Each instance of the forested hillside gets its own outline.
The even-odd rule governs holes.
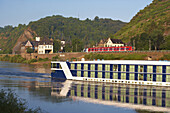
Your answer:
[[[34,36],[46,37],[56,39],[62,39],[66,40],[66,46],[65,50],[68,51],[80,51],[85,47],[91,47],[97,44],[101,39],[106,38],[107,38],[115,33],[123,27],[125,23],[118,20],[117,21],[109,19],[103,19],[96,16],[93,21],[89,19],[83,20],[78,20],[80,19],[69,17],[71,18],[66,18],[62,16],[58,15],[54,16],[50,16],[45,18],[43,18],[37,21],[31,22],[26,26],[27,25],[19,25],[18,27],[6,26],[4,28],[0,28],[0,47],[4,50],[0,52],[3,53],[11,53],[12,48],[13,48],[17,41],[24,31],[28,29],[32,31]]]
[[[153,50],[168,49],[170,50],[170,7],[170,0],[153,0],[153,2],[142,10],[139,11],[131,20],[128,24],[127,24],[119,31],[112,37],[115,37],[120,38],[126,42],[128,42],[132,45],[136,47],[136,49],[141,50],[149,50],[149,49]]]

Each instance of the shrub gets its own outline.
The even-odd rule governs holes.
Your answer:
[[[40,108],[34,109],[36,110],[28,109],[28,108],[27,104],[26,106],[27,102],[25,100],[20,98],[14,93],[10,90],[6,91],[2,89],[0,91],[0,110],[1,110],[0,112],[5,113],[38,113],[42,112]]]

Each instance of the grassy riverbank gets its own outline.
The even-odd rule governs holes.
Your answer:
[[[147,60],[149,56],[146,54],[140,54],[136,53],[130,54],[107,54],[95,53],[92,53],[85,55],[85,59],[91,60],[98,59],[103,60],[101,59],[108,60]],[[170,60],[170,54],[165,54],[161,57],[156,59],[151,59],[154,60]]]
[[[42,59],[42,58],[37,59],[33,59],[27,60],[20,55],[10,56],[6,55],[4,56],[0,56],[0,61],[7,61],[13,63],[19,63],[34,64],[39,64],[45,66],[47,66],[49,64],[50,66],[50,60],[47,58]]]

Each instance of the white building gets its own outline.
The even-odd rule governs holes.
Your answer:
[[[29,40],[21,44],[21,48],[22,52],[26,52],[28,47],[33,49],[35,53],[42,54],[52,54],[53,52],[53,41],[51,41],[51,40],[47,38],[42,38],[44,39],[40,40],[40,37],[36,37],[36,41],[29,41]]]
[[[116,47],[125,46],[125,45],[122,41],[121,39],[112,39],[108,38],[107,42],[105,42],[104,47]]]
[[[53,42],[50,40],[46,38],[45,38],[41,41],[39,41],[38,46],[38,54],[52,54],[53,52]]]

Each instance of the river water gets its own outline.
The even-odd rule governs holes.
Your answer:
[[[51,113],[111,113],[115,112],[124,113],[142,113],[157,112],[155,111],[164,112],[170,112],[170,88],[168,87],[141,86],[130,85],[116,84],[109,84],[89,82],[85,82],[65,80],[55,80],[50,78],[50,70],[49,68],[33,66],[33,65],[22,64],[16,63],[0,62],[0,89],[10,89],[14,91],[19,97],[25,99],[28,103],[28,108],[35,108],[40,107],[43,111]]]

